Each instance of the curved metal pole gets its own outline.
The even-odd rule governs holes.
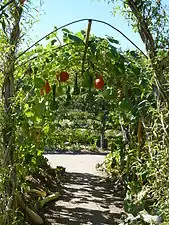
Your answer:
[[[64,28],[65,27],[69,26],[76,23],[86,21],[90,21],[88,20],[104,24],[110,27],[115,30],[119,33],[125,38],[135,47],[148,59],[148,57],[137,45],[122,32],[118,29],[110,24],[101,20],[93,19],[88,19],[84,18],[86,19],[81,19],[71,22],[60,27],[47,34],[41,38],[25,50],[17,57],[17,59],[19,58],[32,48],[37,44],[50,35],[55,32],[59,30]]]
[[[94,22],[98,22],[106,25],[110,27],[118,32],[124,37],[134,46],[148,59],[148,57],[135,43],[130,39],[122,32],[118,29],[110,24],[101,20],[93,19]]]

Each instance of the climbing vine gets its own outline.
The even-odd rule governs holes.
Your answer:
[[[70,143],[78,136],[81,142],[86,142],[94,148],[109,148],[110,152],[105,161],[106,170],[110,176],[121,182],[126,191],[126,198],[124,204],[125,210],[135,216],[142,210],[146,210],[153,215],[155,206],[158,210],[157,214],[162,215],[165,221],[168,221],[168,185],[166,177],[168,165],[168,78],[167,26],[168,18],[160,0],[155,5],[155,1],[123,1],[124,13],[132,21],[134,29],[138,31],[146,47],[147,55],[140,50],[138,46],[117,28],[103,21],[92,19],[83,19],[75,21],[54,30],[23,51],[19,50],[22,32],[21,22],[23,17],[25,4],[30,2],[14,0],[9,2],[2,1],[0,10],[1,16],[0,42],[1,56],[1,88],[2,92],[1,105],[2,136],[1,141],[1,163],[2,167],[0,175],[2,180],[1,191],[3,199],[1,206],[1,224],[8,225],[18,222],[18,206],[22,209],[26,207],[22,197],[29,189],[25,178],[34,173],[39,173],[39,166],[46,162],[43,157],[44,149],[59,146],[63,148],[66,142]],[[105,38],[97,37],[92,33],[92,27],[95,22],[104,24],[115,30],[122,35],[136,47],[135,51],[129,51],[122,52],[119,48],[119,42],[109,35]],[[69,25],[83,21],[88,22],[87,30],[74,33],[67,29]],[[83,123],[84,127],[90,125],[90,139],[87,132],[85,140],[77,124]],[[58,41],[57,31],[62,29],[63,41]],[[110,139],[106,133],[109,127],[112,131]],[[48,43],[44,46],[40,43],[45,37]],[[34,219],[42,223],[42,219],[36,214]],[[91,128],[98,132],[94,136],[91,132]],[[27,208],[27,212],[31,218],[32,213]],[[69,136],[63,134],[67,128]],[[77,126],[79,130],[74,131]]]

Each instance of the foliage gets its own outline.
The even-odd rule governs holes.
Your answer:
[[[115,153],[108,155],[107,164],[107,168],[114,174],[118,174],[118,171],[122,175],[126,184],[126,189],[127,193],[125,203],[125,207],[126,211],[135,215],[141,210],[145,209],[151,214],[159,214],[163,216],[164,223],[168,224],[168,193],[167,195],[168,180],[166,177],[168,173],[168,89],[168,19],[168,9],[164,6],[162,1],[130,1],[113,1],[113,10],[120,9],[122,13],[135,31],[139,33],[142,40],[145,45],[149,58],[138,62],[142,71],[145,75],[142,82],[143,85],[137,93],[137,97],[132,98],[136,104],[138,123],[134,125],[134,121],[135,113],[130,118],[130,126],[127,128],[129,137],[126,151],[123,157],[125,162],[123,168],[120,167],[121,163],[119,160],[119,150],[115,149]],[[111,162],[114,162],[113,168],[110,168]],[[124,117],[122,122],[125,122]]]
[[[74,148],[80,148],[80,144],[89,145],[95,150],[98,137],[102,141],[107,137],[111,151],[106,157],[105,164],[107,172],[114,178],[122,181],[126,189],[126,197],[124,203],[124,207],[126,211],[136,217],[139,212],[144,210],[151,215],[161,214],[165,222],[169,221],[168,214],[168,116],[168,55],[167,26],[168,20],[166,12],[160,1],[122,1],[122,11],[132,24],[134,30],[139,32],[142,39],[145,44],[149,59],[145,58],[137,51],[129,51],[123,52],[118,49],[118,41],[109,36],[102,38],[91,34],[86,42],[86,32],[82,30],[75,34],[66,28],[62,29],[63,35],[62,43],[58,41],[57,31],[50,34],[46,39],[46,46],[38,44],[28,51],[17,51],[22,37],[17,32],[20,28],[20,20],[24,14],[23,7],[19,1],[14,1],[1,12],[1,25],[0,34],[1,38],[0,49],[2,53],[1,58],[1,75],[4,94],[1,100],[2,140],[2,167],[0,173],[2,184],[0,188],[1,193],[6,197],[2,203],[1,208],[3,213],[10,202],[6,199],[14,199],[17,192],[26,192],[28,187],[25,181],[26,176],[38,172],[39,166],[43,160],[44,148],[65,148],[66,141],[72,144]],[[8,224],[14,221],[16,207],[11,208]],[[101,87],[97,88],[95,79],[102,77]],[[2,216],[2,224],[6,222],[8,213],[5,213],[5,217]],[[67,74],[65,79],[58,78],[62,72]],[[25,22],[21,21],[21,28]],[[12,190],[8,187],[12,184]],[[1,4],[5,5],[6,1]]]
[[[52,145],[52,138],[55,143],[58,139],[61,143],[68,141],[74,141],[70,134],[74,135],[75,138],[77,132],[69,132],[69,130],[63,134],[63,129],[60,121],[64,119],[72,120],[75,127],[76,121],[80,122],[76,117],[81,117],[83,110],[92,120],[99,121],[102,117],[102,111],[104,106],[107,110],[111,103],[104,101],[104,98],[115,99],[115,90],[111,87],[106,87],[103,93],[93,89],[93,81],[96,73],[105,73],[104,77],[105,81],[107,78],[107,85],[109,84],[109,80],[112,79],[109,73],[113,71],[110,64],[108,70],[109,71],[101,71],[101,65],[112,58],[114,64],[114,55],[118,58],[120,55],[115,47],[106,40],[92,36],[89,42],[89,50],[85,64],[85,71],[82,77],[81,72],[81,61],[83,54],[78,54],[83,52],[84,46],[83,42],[84,38],[84,30],[74,35],[68,29],[63,29],[63,37],[64,45],[58,47],[57,43],[53,44],[55,39],[56,33],[49,38],[48,39],[49,42],[46,47],[38,45],[35,49],[30,52],[27,52],[21,60],[21,64],[18,68],[17,74],[18,94],[16,100],[16,104],[20,113],[17,113],[18,121],[24,121],[20,125],[27,127],[33,127],[41,130],[41,141],[45,136],[45,141],[47,145]],[[55,90],[44,96],[41,96],[39,90],[44,84],[45,80],[48,80],[52,88],[55,87]],[[59,72],[65,70],[70,74],[70,78],[68,82],[59,82],[56,77]],[[99,65],[100,68],[95,68],[96,62],[95,64],[96,57],[101,61]],[[105,52],[105,56],[101,58],[101,50]],[[31,58],[24,62],[27,57]],[[83,142],[81,137],[79,141]]]
[[[84,31],[74,34],[68,30],[63,29],[63,37],[64,45],[58,47],[54,38],[56,33],[48,39],[49,43],[44,47],[39,45],[31,51],[26,53],[21,59],[21,66],[19,66],[17,71],[18,85],[18,92],[15,105],[17,106],[20,113],[17,113],[19,123],[19,129],[23,129],[22,133],[24,141],[24,150],[28,142],[32,143],[32,135],[25,137],[24,131],[35,129],[40,133],[40,138],[38,144],[38,148],[48,145],[56,147],[58,143],[63,148],[66,141],[70,142],[75,140],[78,135],[79,142],[86,140],[84,132],[82,136],[76,126],[76,120],[79,125],[82,116],[81,112],[85,112],[85,116],[92,118],[92,122],[100,120],[101,122],[105,111],[108,111],[108,120],[111,125],[111,129],[115,129],[112,142],[112,151],[108,157],[106,163],[110,173],[114,173],[116,170],[116,175],[122,177],[130,193],[138,194],[142,189],[143,183],[146,182],[146,174],[150,174],[150,170],[146,164],[142,167],[144,161],[147,157],[143,150],[143,135],[138,135],[137,129],[140,119],[142,124],[149,120],[149,115],[145,116],[147,110],[148,104],[155,105],[155,98],[151,88],[153,82],[151,64],[143,59],[139,53],[134,51],[120,52],[115,46],[116,42],[113,38],[107,37],[107,39],[99,38],[92,35],[89,40],[89,47],[85,63],[85,71],[81,75],[81,60],[83,57],[84,43]],[[97,73],[103,76],[105,83],[103,90],[96,90],[92,85]],[[39,90],[44,84],[47,79],[51,86],[55,85],[57,89],[53,92],[41,96]],[[70,74],[70,78],[67,82],[63,83],[57,81],[56,76],[61,71],[66,71]],[[33,160],[38,157],[34,148],[38,149],[34,143],[31,158]],[[137,183],[133,182],[137,177]],[[69,122],[63,125],[65,121]],[[87,136],[91,133],[88,131]],[[71,118],[73,122],[71,126]]]
[[[25,177],[34,173],[38,173],[39,167],[43,160],[44,147],[47,146],[51,147],[54,143],[60,144],[62,148],[66,138],[70,142],[78,137],[80,143],[94,144],[96,135],[89,130],[82,134],[80,128],[73,132],[71,131],[72,127],[68,128],[64,136],[62,123],[71,116],[75,126],[75,118],[80,112],[85,112],[85,116],[89,114],[91,119],[88,119],[89,124],[97,129],[99,134],[101,128],[104,135],[105,116],[112,107],[111,102],[116,99],[117,86],[116,73],[118,72],[120,78],[122,79],[124,68],[124,58],[115,46],[118,42],[109,36],[107,39],[100,38],[93,35],[89,38],[89,43],[86,59],[83,64],[84,70],[82,72],[82,62],[85,38],[85,31],[74,34],[67,29],[63,29],[63,46],[57,43],[56,32],[48,37],[48,43],[45,47],[41,45],[37,45],[33,50],[29,51],[22,55],[16,50],[19,43],[19,35],[16,43],[14,43],[15,52],[11,51],[10,60],[4,61],[4,65],[13,65],[10,75],[4,70],[4,84],[6,85],[5,94],[5,103],[3,102],[6,108],[10,107],[10,111],[5,112],[3,120],[3,127],[8,128],[3,134],[4,136],[3,143],[11,143],[11,148],[4,150],[4,156],[8,150],[12,153],[2,170],[2,178],[3,180],[2,193],[7,193],[4,187],[9,186],[12,181],[13,188],[12,193],[8,191],[8,196],[12,195],[11,202],[17,196],[17,192],[27,192],[28,187],[25,181]],[[5,223],[7,218],[9,224],[17,220],[17,210],[14,204],[10,212],[5,214],[5,218],[2,217],[2,224]],[[103,75],[105,84],[103,91],[94,89],[94,80],[98,76],[97,74]],[[65,71],[70,74],[68,82],[59,82],[57,76],[61,71]],[[46,83],[48,91],[44,94],[39,90],[43,87],[46,91]],[[12,90],[7,89],[9,86],[16,87]],[[9,161],[11,168],[6,166]],[[2,204],[2,214],[5,208]],[[10,80],[6,83],[6,76]],[[14,174],[17,179],[12,180]],[[4,47],[8,44],[4,42]],[[12,177],[8,176],[12,172]],[[4,197],[4,203],[7,204]],[[9,45],[11,49],[14,47]],[[10,215],[9,221],[7,217]],[[12,80],[12,85],[9,84]]]
[[[21,66],[19,66],[17,71],[18,85],[18,90],[15,104],[18,108],[17,119],[19,123],[18,129],[22,129],[21,138],[26,142],[22,142],[23,152],[28,152],[28,159],[37,166],[37,147],[41,149],[45,146],[52,147],[50,146],[64,148],[66,142],[75,142],[76,138],[81,143],[92,135],[91,130],[91,125],[98,129],[98,135],[100,130],[98,121],[102,122],[104,111],[108,114],[107,124],[114,130],[111,142],[111,152],[107,157],[106,165],[109,172],[124,181],[127,189],[127,196],[137,195],[141,192],[143,187],[147,188],[147,175],[151,174],[149,181],[153,178],[151,164],[153,160],[148,160],[150,156],[149,151],[149,145],[145,144],[144,136],[139,126],[141,120],[141,126],[150,122],[151,115],[147,114],[147,110],[156,106],[154,94],[151,89],[153,82],[151,64],[144,59],[138,52],[133,51],[121,52],[114,46],[117,42],[112,38],[108,37],[107,39],[99,38],[92,35],[89,40],[89,47],[85,63],[85,70],[83,74],[81,72],[81,60],[83,57],[84,43],[84,31],[74,34],[68,30],[63,29],[63,37],[64,45],[58,47],[53,35],[48,39],[49,43],[44,47],[39,45],[34,49],[26,53],[21,59]],[[143,201],[138,203],[138,209],[136,209],[136,204],[130,205],[130,200],[126,199],[125,203],[127,210],[133,213],[133,209],[135,209],[134,213],[145,208],[149,211],[152,206],[152,202],[148,202],[149,196],[146,191]],[[105,82],[104,90],[96,90],[93,84],[96,74],[101,74]],[[81,124],[83,115],[85,120],[91,118],[91,123],[86,136],[84,130],[82,135],[77,124]],[[54,92],[45,95],[41,95],[39,89],[44,86],[45,80],[48,80],[51,86],[55,86]],[[71,77],[67,82],[61,83],[55,78],[60,71],[67,71]],[[25,133],[32,129],[40,135],[40,139],[37,146],[37,138],[31,134],[25,138]],[[32,151],[26,149],[32,142],[36,142],[32,147]],[[87,143],[92,145],[93,138]],[[32,170],[33,164],[29,163],[29,166]],[[88,122],[83,122],[86,127]]]

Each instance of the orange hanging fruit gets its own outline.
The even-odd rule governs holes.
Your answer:
[[[94,87],[97,89],[103,89],[104,85],[104,81],[102,77],[101,76],[97,78],[96,78],[94,82]]]
[[[43,95],[44,95],[44,87],[40,88],[40,94]]]
[[[44,86],[44,88],[47,95],[51,90],[50,85],[48,81],[47,80]]]
[[[66,82],[69,78],[69,74],[67,72],[63,71],[61,73],[57,75],[57,80],[60,82]]]

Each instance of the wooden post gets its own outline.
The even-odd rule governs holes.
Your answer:
[[[82,68],[81,75],[83,75],[85,62],[86,58],[87,51],[88,47],[88,43],[91,29],[92,21],[93,20],[88,20],[88,26],[86,34],[85,45],[84,53],[82,63]]]

